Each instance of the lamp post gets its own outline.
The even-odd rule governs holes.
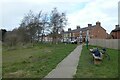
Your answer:
[[[82,31],[80,31],[80,44],[82,41]]]
[[[87,30],[86,37],[86,46],[88,50],[89,37],[89,30]]]

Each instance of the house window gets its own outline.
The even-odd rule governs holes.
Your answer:
[[[64,34],[64,37],[67,37],[67,34]]]
[[[73,33],[73,37],[75,37],[75,33]]]
[[[71,33],[69,33],[69,37],[71,37]]]
[[[64,36],[65,38],[65,33]]]
[[[80,34],[82,34],[82,31],[80,31]]]

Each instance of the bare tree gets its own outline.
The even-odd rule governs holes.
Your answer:
[[[30,42],[30,38],[28,34],[27,35],[27,31],[25,27],[20,26],[18,29],[17,34],[18,36],[19,34],[18,41],[19,42],[20,42],[24,44],[28,42]]]
[[[52,29],[52,32],[53,42],[58,42],[57,38],[58,39],[59,38],[59,34],[63,29],[66,25],[67,23],[67,19],[65,13],[59,13],[57,10],[57,8],[54,8],[51,13],[50,20],[50,25]]]
[[[39,18],[40,18],[40,16],[36,17],[31,10],[25,17],[23,18],[22,23],[20,24],[21,26],[26,28],[26,30],[25,29],[26,33],[29,37],[31,43],[33,43],[33,40],[36,39],[36,33],[37,33],[37,30],[39,32],[40,30],[38,29],[39,28]],[[39,30],[39,31],[38,30]]]
[[[5,43],[9,46],[15,46],[17,43],[17,36],[18,38],[17,34],[16,34],[12,31],[8,31],[7,33],[6,31],[5,38]]]
[[[37,25],[35,25],[37,29],[37,41],[39,42],[41,32],[42,28],[42,24],[41,19],[42,15],[42,11],[41,10],[38,14],[38,15],[35,16],[34,21],[34,23]]]
[[[42,30],[41,34],[42,38],[41,36],[41,43],[43,41],[43,37],[48,31],[49,33],[50,28],[48,20],[48,15],[46,14],[44,14],[42,18]]]
[[[61,36],[60,33],[63,29],[63,26],[64,28],[67,22],[66,15],[65,13],[59,13],[57,10],[57,8],[54,8],[52,11],[50,16],[47,15],[49,14],[43,14],[41,10],[38,14],[35,15],[31,10],[30,10],[28,14],[26,14],[22,20],[18,29],[15,29],[11,31],[6,32],[5,38],[5,42],[11,46],[15,45],[19,42],[24,43],[22,44],[30,42],[33,43],[35,41],[37,41],[38,42],[41,36],[41,42],[43,42],[43,39],[44,35],[48,34],[49,32],[49,35],[53,38],[53,42],[58,42],[58,38],[62,37]]]

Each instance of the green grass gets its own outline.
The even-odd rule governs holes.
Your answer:
[[[21,78],[19,77],[26,78],[42,78],[47,75],[50,71],[56,67],[58,63],[62,60],[72,51],[73,51],[76,46],[77,45],[71,44],[66,44],[68,45],[62,44],[56,44],[58,45],[52,44],[53,45],[47,44],[38,44],[33,47],[25,48],[17,48],[13,50],[10,50],[3,48],[3,54],[2,52],[3,62],[3,78]]]
[[[110,56],[110,60],[109,60],[106,58],[103,59],[102,63],[98,65],[97,63],[97,65],[93,64],[92,59],[93,59],[91,55],[89,54],[89,50],[85,47],[87,46],[83,46],[82,52],[80,58],[79,63],[77,69],[76,76],[75,74],[74,78],[114,78],[118,77],[118,53],[120,53],[120,51],[113,49],[108,49],[107,47],[107,52]],[[89,46],[89,48],[92,48],[97,46]],[[101,49],[101,47],[97,47],[100,49]]]

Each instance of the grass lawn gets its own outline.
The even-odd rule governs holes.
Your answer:
[[[110,56],[110,60],[109,60],[106,58],[104,58],[102,63],[98,65],[93,64],[92,59],[93,59],[91,55],[89,54],[89,50],[85,47],[87,46],[83,46],[82,52],[80,58],[79,63],[77,69],[76,76],[75,74],[74,78],[114,78],[118,77],[118,53],[120,53],[120,51],[113,49],[108,49],[107,47],[107,52]],[[89,48],[92,48],[96,46],[94,46],[89,46]],[[101,49],[101,47],[97,47],[100,49]]]
[[[12,50],[8,50],[4,48],[3,49],[2,55],[3,59],[3,78],[21,78],[19,77],[26,78],[42,78],[47,75],[50,71],[56,67],[58,63],[62,60],[72,51],[73,51],[76,46],[75,44],[59,44],[55,45],[57,44],[52,45],[48,44],[38,44],[33,47],[25,48],[20,48]]]

